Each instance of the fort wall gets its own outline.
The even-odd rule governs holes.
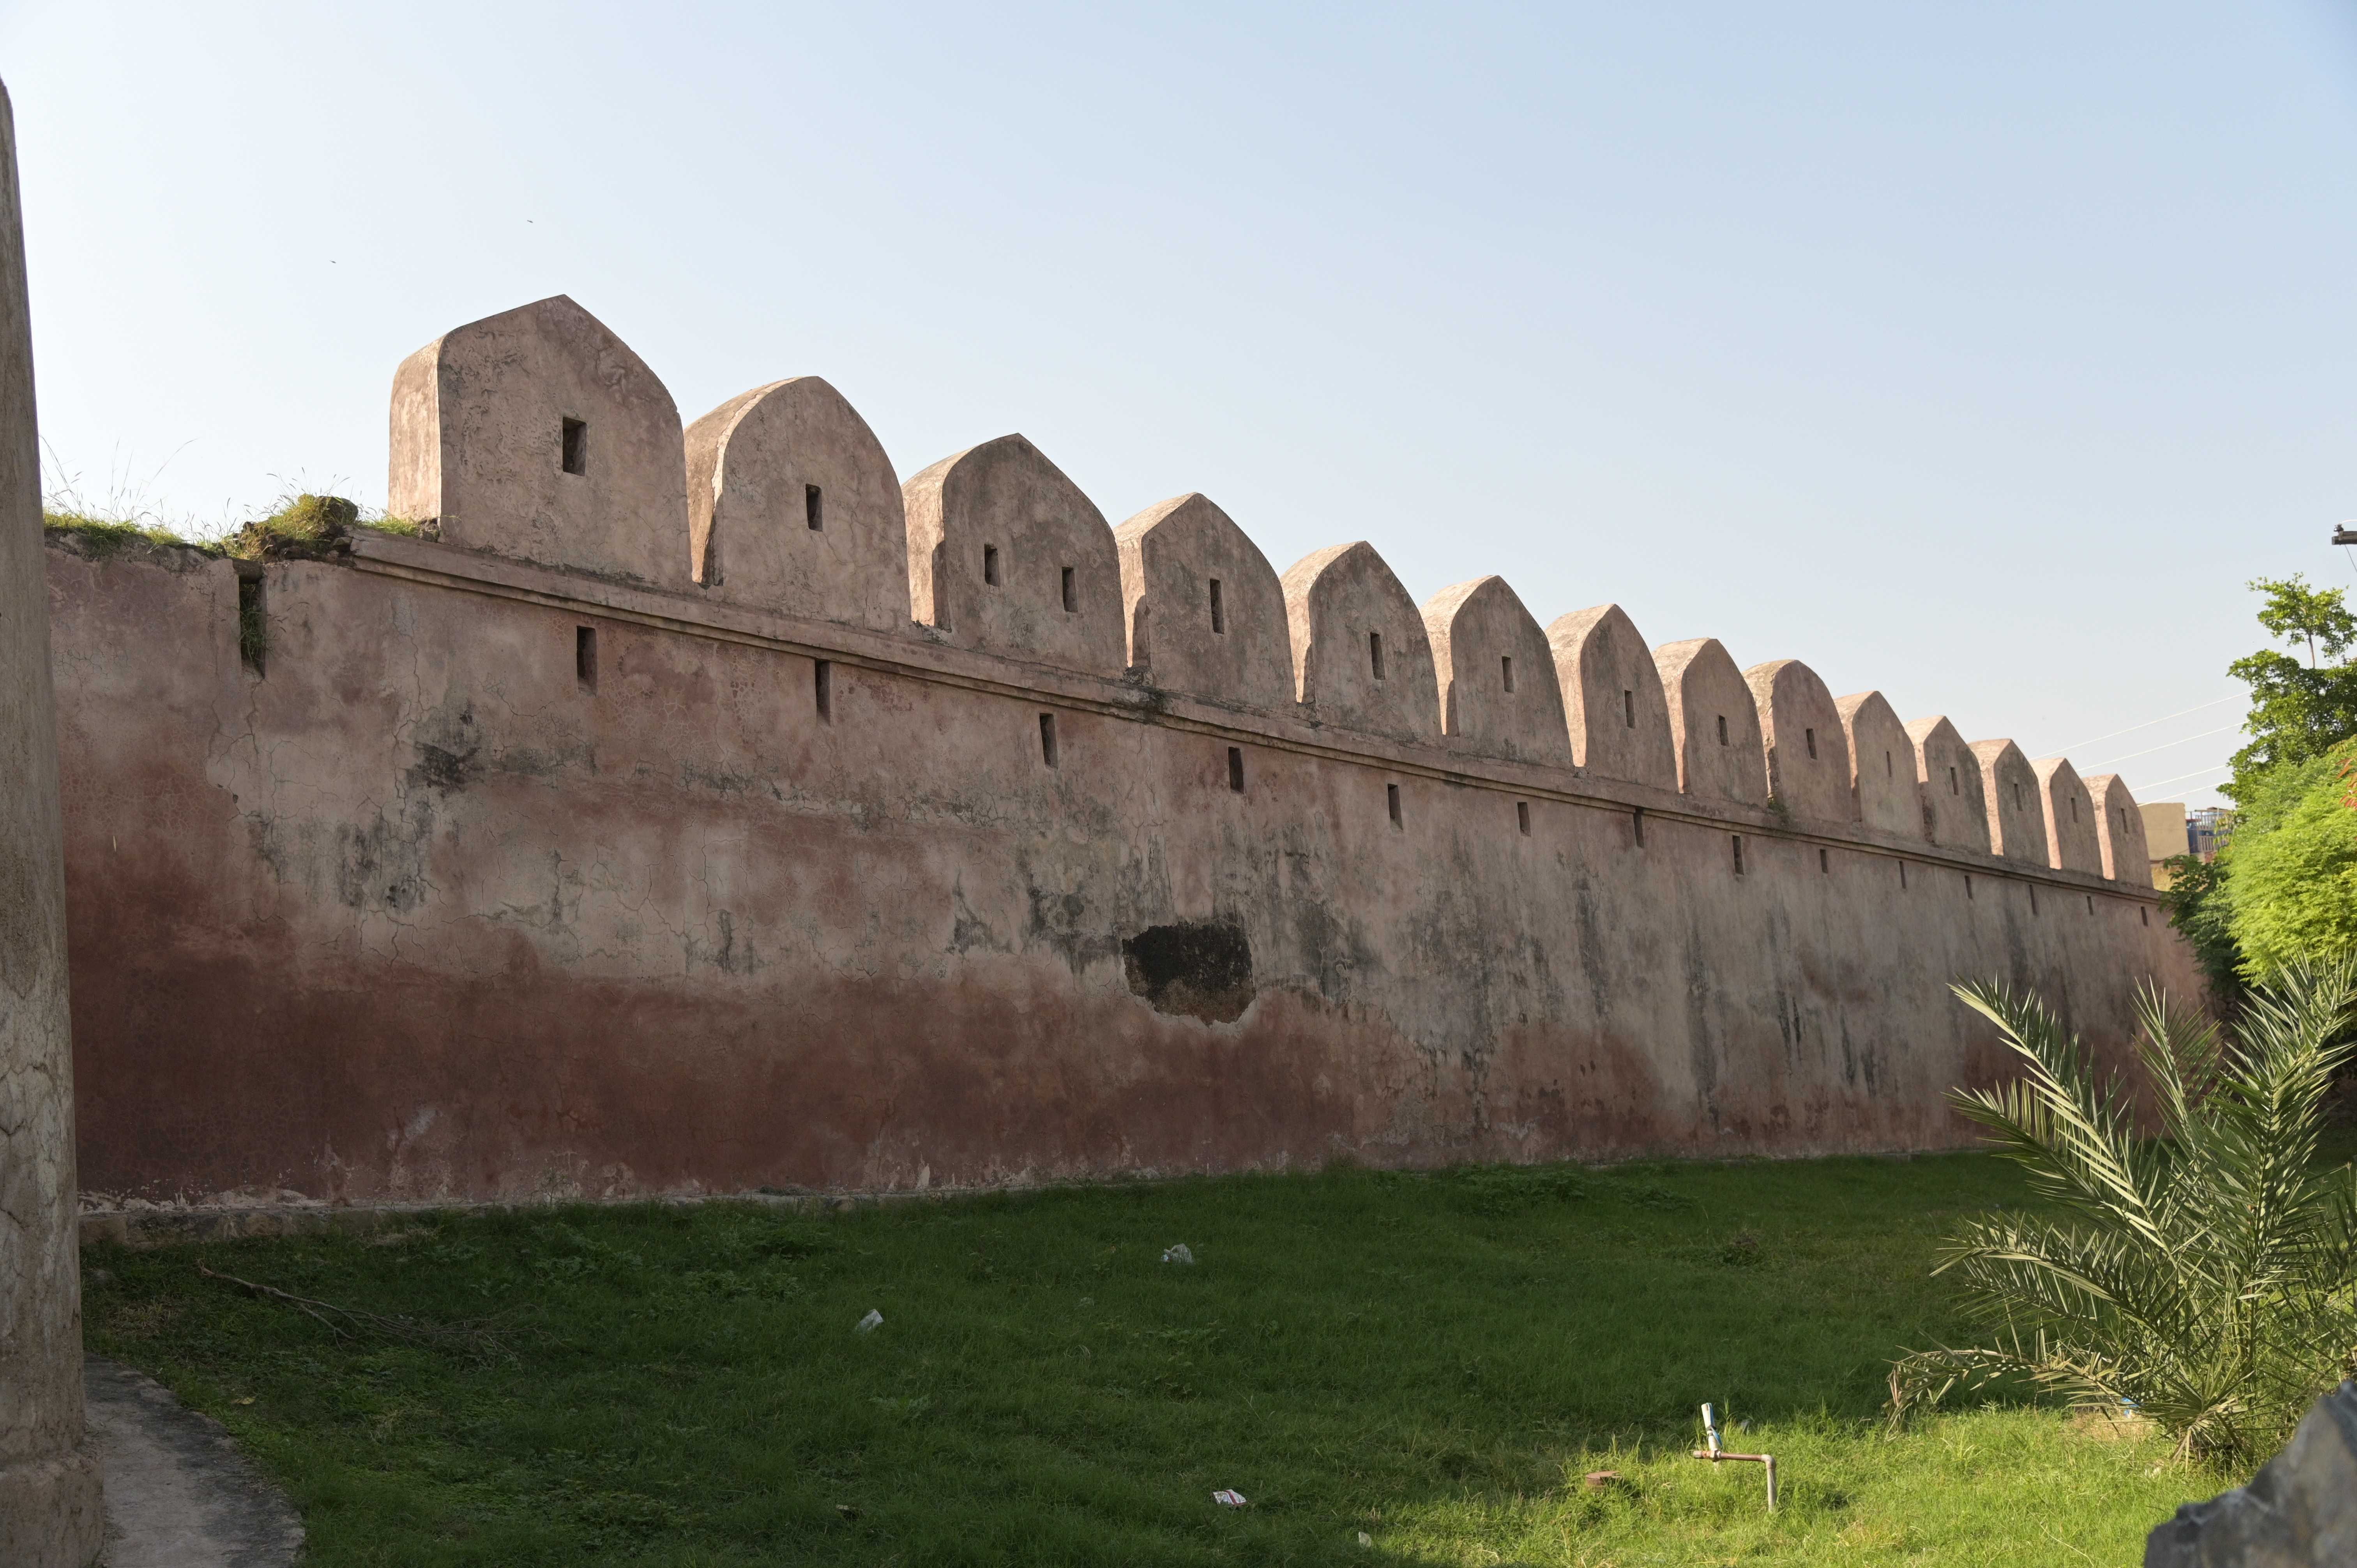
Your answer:
[[[102,1458],[86,1420],[83,1396],[80,1275],[76,1237],[75,1107],[59,795],[47,616],[33,365],[12,105],[0,87],[0,1563],[11,1568],[86,1568],[102,1547]]]
[[[1210,499],[1180,496],[1115,529],[1030,442],[1006,435],[922,469],[888,503],[873,435],[823,381],[774,382],[680,430],[642,365],[566,301],[494,317],[529,376],[426,382],[414,358],[396,384],[394,475],[439,465],[439,495],[484,496],[467,454],[492,453],[514,499],[405,538],[362,532],[335,559],[244,564],[174,549],[100,554],[68,534],[49,545],[85,1186],[143,1199],[298,1193],[323,1201],[819,1187],[871,1189],[1322,1164],[1917,1149],[1964,1141],[1944,1093],[1998,1070],[2000,1053],[1945,986],[1969,974],[2034,986],[2114,1052],[2140,981],[2197,996],[2196,973],[2142,879],[2051,863],[2040,800],[2075,798],[2003,742],[1986,767],[1943,720],[1904,725],[1874,693],[1839,702],[1792,660],[1741,671],[1708,639],[1650,653],[1611,606],[1540,625],[1501,578],[1475,579],[1419,607],[1368,544],[1318,551],[1281,575]],[[2026,789],[1990,854],[1990,770]],[[680,483],[596,466],[677,462]],[[525,464],[606,488],[586,502]],[[877,562],[906,562],[906,613]]]

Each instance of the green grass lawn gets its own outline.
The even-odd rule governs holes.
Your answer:
[[[1879,1430],[1888,1360],[1901,1348],[1970,1333],[1930,1269],[1935,1240],[1959,1212],[2024,1200],[2014,1168],[1986,1155],[1934,1158],[1226,1177],[909,1202],[803,1216],[748,1205],[563,1208],[433,1217],[400,1232],[87,1253],[87,1339],[222,1420],[292,1495],[309,1528],[311,1564],[1579,1563],[2134,1563],[2151,1525],[2233,1480],[2181,1466],[2154,1440],[2110,1440],[2059,1412],[2018,1406],[1941,1413],[1894,1440]],[[352,1308],[453,1324],[498,1315],[499,1345],[421,1347],[373,1333],[342,1340],[296,1308],[203,1276],[198,1264]],[[1778,1455],[1784,1505],[1766,1515],[1759,1468],[1688,1460],[1705,1399],[1738,1423],[1730,1445]],[[1582,1474],[1607,1467],[1624,1482],[1589,1490]]]

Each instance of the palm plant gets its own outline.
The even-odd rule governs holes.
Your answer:
[[[1958,997],[1996,1024],[2023,1070],[1999,1088],[1957,1092],[1953,1101],[2027,1170],[2045,1213],[2000,1212],[1971,1220],[1944,1246],[1937,1272],[1959,1276],[1972,1313],[1995,1329],[1988,1346],[1910,1352],[1892,1367],[1892,1422],[1954,1390],[2018,1379],[2079,1404],[2136,1411],[2176,1440],[2179,1453],[2245,1470],[2279,1446],[2311,1402],[2357,1368],[2357,1169],[2317,1170],[2323,1107],[2337,1071],[2357,1049],[2346,1025],[2357,991],[2357,963],[2291,967],[2246,997],[2231,1041],[2204,1015],[2174,1007],[2149,986],[2140,994],[2137,1052],[2159,1137],[2143,1137],[2133,1090],[2098,1073],[2079,1041],[2037,1000],[1988,983],[1955,986]]]

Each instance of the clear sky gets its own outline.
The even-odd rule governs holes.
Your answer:
[[[257,515],[290,487],[383,500],[387,388],[401,358],[452,326],[562,291],[603,318],[663,375],[689,420],[742,389],[791,373],[823,373],[864,412],[904,475],[980,438],[1025,432],[1118,521],[1167,496],[1200,489],[1237,517],[1278,568],[1329,542],[1371,540],[1416,596],[1502,572],[1539,618],[1617,600],[1652,642],[1716,635],[1741,663],[1800,657],[1839,693],[1878,687],[1898,709],[2127,776],[2142,799],[2207,802],[2241,714],[2222,666],[2262,642],[2244,580],[2264,574],[2357,585],[2329,531],[2357,511],[2357,16],[2319,0],[2205,4],[1324,5],[265,5],[9,4],[0,10],[0,70],[16,101],[49,483],[204,532]]]

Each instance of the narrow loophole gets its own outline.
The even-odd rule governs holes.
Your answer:
[[[2074,797],[2070,802],[2072,821],[2076,822],[2079,819],[2076,800]]]
[[[1633,842],[1635,846],[1641,848],[1645,846],[1645,824],[1643,808],[1634,808],[1632,811],[1632,822]]]
[[[1385,678],[1383,643],[1380,632],[1370,632],[1369,637],[1369,646],[1372,678],[1380,682]]]
[[[258,676],[264,674],[268,639],[264,581],[258,576],[238,578],[238,643],[242,663]]]
[[[1717,715],[1717,737],[1718,746],[1725,746],[1728,745],[1728,736],[1727,721],[1725,715]]]
[[[1395,827],[1402,825],[1403,820],[1400,785],[1394,783],[1387,785],[1387,805],[1389,819]]]
[[[1633,689],[1624,689],[1624,722],[1626,727],[1635,728]]]
[[[999,551],[996,545],[985,544],[984,548],[983,575],[985,585],[997,586],[1001,583]]]
[[[1964,886],[1968,900],[1975,897],[1973,880],[1970,875],[1965,875],[1964,879]]]
[[[1736,875],[1740,875],[1745,874],[1744,848],[1742,835],[1731,835],[1733,858],[1733,868]]]
[[[2033,884],[2029,886],[2029,897],[2030,911],[2034,915],[2039,913],[2037,886]]]
[[[1511,656],[1501,656],[1502,686],[1505,693],[1512,694],[1515,690],[1514,672]]]
[[[813,690],[815,709],[818,718],[823,723],[832,723],[832,660],[814,660]]]
[[[1062,607],[1068,613],[1077,613],[1077,605],[1075,567],[1066,566],[1060,570],[1060,589]]]
[[[1829,850],[1820,847],[1818,851],[1821,874],[1829,874]]]
[[[1960,786],[1957,768],[1952,767],[1948,769],[1951,787],[1952,795],[1960,795]]]
[[[2093,902],[2092,896],[2087,896],[2086,901],[2087,912],[2092,917],[2094,913],[2094,907]]]
[[[1531,833],[1531,814],[1529,803],[1525,801],[1517,801],[1516,806],[1517,822],[1519,832],[1526,837]]]
[[[2149,922],[2149,911],[2148,907],[2139,906],[2139,912],[2143,925],[2148,928]]]
[[[1058,767],[1058,742],[1055,714],[1043,712],[1039,716],[1039,731],[1041,753],[1044,764],[1050,768]]]
[[[1886,751],[1886,772],[1887,778],[1895,777],[1895,768],[1890,752]]]
[[[1211,628],[1215,634],[1224,634],[1225,627],[1222,579],[1211,578],[1209,582],[1209,596]]]
[[[1899,877],[1902,891],[1908,890],[1909,883],[1907,863],[1901,860],[1899,864]]]
[[[1804,728],[1804,738],[1807,756],[1813,760],[1819,758],[1813,728]]]
[[[579,690],[585,693],[595,694],[597,689],[598,668],[597,630],[593,627],[576,627],[576,679]]]
[[[1245,779],[1243,756],[1240,747],[1230,746],[1227,751],[1228,784],[1232,791],[1241,794],[1245,790]]]
[[[561,458],[563,472],[578,476],[587,474],[587,422],[565,417],[561,426]]]
[[[823,501],[822,487],[814,484],[805,485],[805,514],[808,530],[814,532],[823,531]]]

